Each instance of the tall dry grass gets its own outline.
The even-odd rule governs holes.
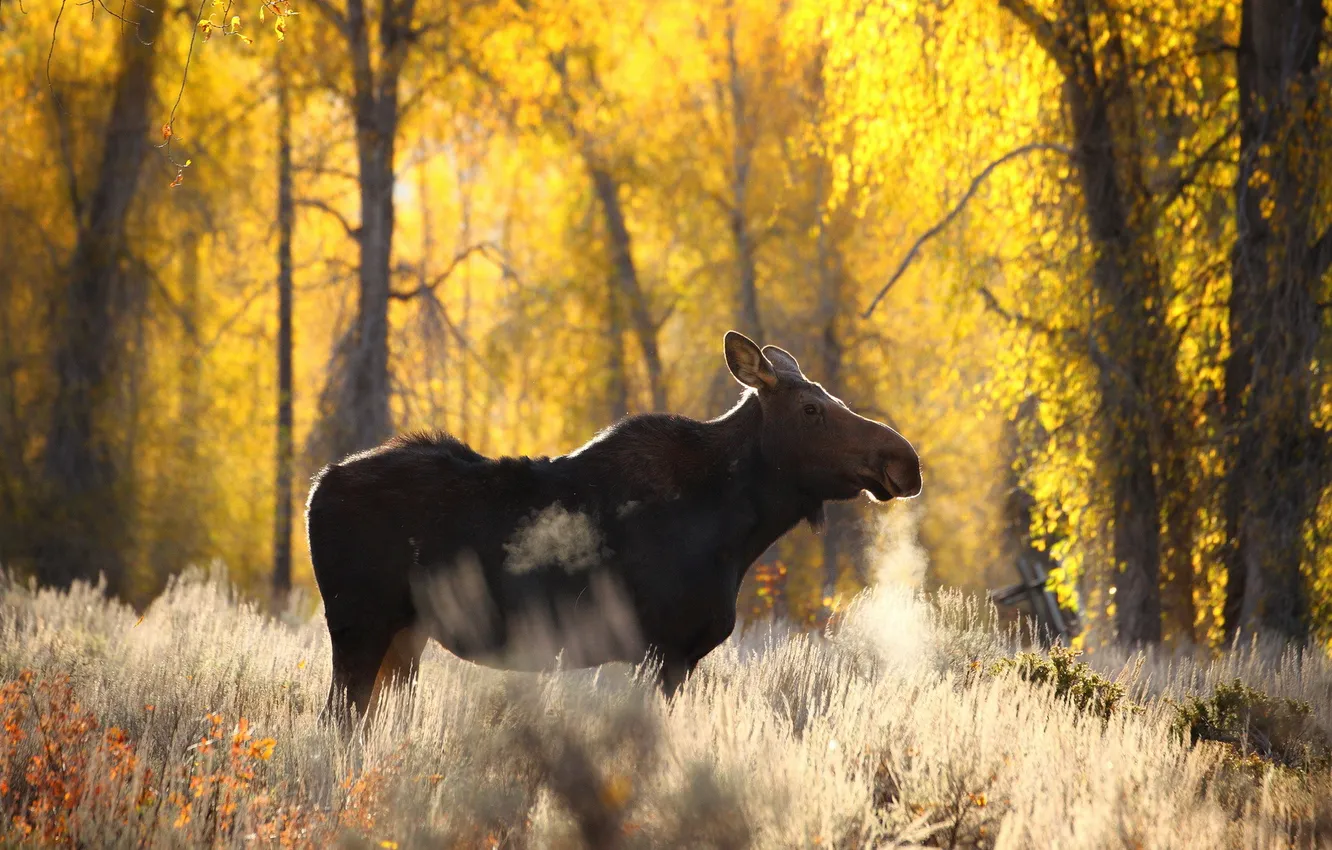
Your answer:
[[[886,586],[857,599],[826,636],[757,627],[715,651],[676,699],[666,702],[627,667],[531,676],[488,672],[429,649],[414,699],[397,692],[364,738],[345,743],[317,722],[329,676],[327,637],[319,615],[274,620],[235,596],[223,582],[194,573],[175,581],[142,617],[84,585],[62,594],[5,580],[0,592],[0,718],[5,719],[0,774],[4,813],[0,843],[63,843],[87,847],[311,845],[385,847],[881,847],[920,844],[954,847],[1314,847],[1332,843],[1332,780],[1283,772],[1235,773],[1215,745],[1188,746],[1171,734],[1172,699],[1236,676],[1274,693],[1310,701],[1324,730],[1332,727],[1332,665],[1324,654],[1246,645],[1214,658],[1097,652],[1090,660],[1120,678],[1146,709],[1101,720],[1008,673],[991,673],[995,661],[1019,651],[1018,635],[998,627],[988,607],[947,592],[934,599]]]

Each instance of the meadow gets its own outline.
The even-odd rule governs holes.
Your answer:
[[[714,653],[674,700],[665,700],[628,666],[534,676],[486,671],[429,649],[414,700],[396,692],[366,734],[345,742],[319,721],[329,675],[327,636],[314,600],[297,598],[286,616],[274,618],[236,595],[221,578],[193,571],[176,580],[141,615],[82,583],[66,593],[7,579],[0,589],[0,798],[3,802],[2,844],[94,847],[302,846],[393,847],[1318,847],[1332,843],[1332,782],[1326,757],[1326,730],[1332,729],[1332,662],[1320,651],[1284,651],[1258,642],[1217,654],[1094,652],[1065,662],[1047,683],[1031,673],[1046,660],[1009,663],[1029,642],[985,604],[950,591],[931,596],[890,584],[864,592],[819,635],[767,624],[751,627]],[[1277,743],[1271,716],[1243,719],[1264,732],[1227,743],[1190,740],[1179,728],[1180,705],[1237,679],[1297,711],[1300,760]]]

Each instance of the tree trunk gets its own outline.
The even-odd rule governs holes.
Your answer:
[[[1323,333],[1318,298],[1331,255],[1328,234],[1319,237],[1314,228],[1320,182],[1321,88],[1319,55],[1326,12],[1321,4],[1304,0],[1247,0],[1243,3],[1237,73],[1239,92],[1240,162],[1236,185],[1237,234],[1233,258],[1230,311],[1231,356],[1226,369],[1226,418],[1231,452],[1226,488],[1227,526],[1234,542],[1228,554],[1227,631],[1238,628],[1270,630],[1298,640],[1308,635],[1309,601],[1302,568],[1309,556],[1306,534],[1327,480],[1323,433],[1312,418],[1321,394],[1314,362]]]
[[[718,108],[728,105],[731,134],[729,196],[718,195],[718,203],[729,231],[735,274],[734,328],[762,345],[767,342],[761,316],[757,286],[757,242],[748,217],[749,196],[755,131],[749,111],[747,94],[736,48],[736,18],[733,3],[727,3],[728,17],[726,28],[727,74],[726,85],[716,84]],[[735,398],[735,382],[729,371],[719,363],[714,371],[708,394],[713,411],[723,409]],[[760,563],[771,563],[777,550],[774,546],[760,559]]]
[[[607,333],[609,347],[607,351],[607,400],[609,421],[615,422],[629,414],[628,383],[626,369],[626,354],[624,344],[624,329],[622,297],[616,278],[613,274],[606,279]]]
[[[1191,466],[1189,448],[1181,432],[1188,422],[1179,413],[1188,411],[1168,411],[1161,419],[1160,458],[1158,462],[1164,526],[1162,532],[1162,600],[1163,622],[1168,628],[1165,638],[1191,645],[1197,638],[1198,609],[1194,599],[1195,573],[1193,562],[1194,545],[1197,538],[1198,496],[1191,476],[1203,474]]]
[[[131,11],[139,26],[126,28],[119,41],[120,63],[109,114],[97,183],[84,209],[77,209],[78,233],[63,302],[58,307],[52,336],[56,390],[49,435],[43,453],[43,467],[51,503],[48,526],[37,559],[40,579],[63,587],[76,579],[93,579],[101,572],[114,592],[123,587],[128,500],[106,436],[99,424],[99,414],[113,388],[122,349],[116,310],[125,240],[125,221],[137,189],[148,146],[149,110],[153,97],[153,78],[161,20],[160,4],[149,0]]]
[[[166,585],[169,577],[192,565],[202,565],[207,555],[208,524],[205,519],[211,478],[196,474],[200,468],[200,423],[205,421],[202,364],[202,344],[199,331],[201,283],[201,243],[204,237],[196,231],[183,233],[180,248],[180,286],[179,313],[182,320],[184,354],[180,359],[179,387],[180,405],[173,422],[174,450],[170,462],[161,471],[153,513],[157,519],[148,560],[151,570],[148,583],[135,588],[134,598],[149,600],[156,597]]]
[[[374,30],[379,45],[373,60],[364,0],[348,0],[345,17],[332,21],[348,40],[352,69],[352,100],[356,131],[361,222],[355,233],[359,250],[357,315],[343,354],[328,430],[328,451],[336,457],[377,445],[391,435],[388,308],[390,296],[392,249],[395,223],[394,162],[399,119],[399,83],[411,42],[415,0],[381,0],[380,19]]]
[[[1025,583],[1031,575],[1050,575],[1058,565],[1050,555],[1052,547],[1060,539],[1048,531],[1038,542],[1032,539],[1032,519],[1037,507],[1037,499],[1024,487],[1021,471],[1029,465],[1032,447],[1044,445],[1050,434],[1038,423],[1037,411],[1039,404],[1037,396],[1029,394],[1019,405],[1014,418],[1004,423],[1002,442],[1003,456],[1007,462],[1004,480],[1004,496],[1002,512],[1003,529],[1000,540],[1002,563],[1011,564],[1010,578]],[[1059,627],[1066,629],[1069,638],[1077,633],[1076,618],[1055,620],[1048,608],[1029,593],[1026,597],[1030,615],[1034,624],[1039,627],[1038,638],[1044,643],[1060,637]]]
[[[844,270],[835,236],[825,215],[829,180],[828,163],[820,160],[815,162],[813,224],[816,234],[815,257],[818,298],[820,381],[830,394],[839,397],[845,395],[844,374],[844,353],[838,326],[840,308],[844,301]],[[850,566],[861,580],[865,580],[863,558],[865,544],[861,502],[828,503],[825,507],[822,545],[824,597],[834,598],[843,566]]]
[[[348,361],[349,393],[343,402],[349,407],[341,413],[350,427],[348,444],[339,448],[339,455],[377,445],[388,437],[392,429],[390,417],[388,318],[392,247],[395,216],[393,163],[397,120],[396,104],[374,104],[357,116],[357,142],[360,179],[361,224],[358,237],[360,258],[358,299],[355,329]]]
[[[824,571],[824,596],[830,598],[834,597],[842,566],[842,554],[848,550],[849,540],[856,518],[853,506],[841,503],[833,503],[825,506],[822,542],[822,552]],[[820,338],[821,358],[821,382],[830,393],[837,397],[842,391],[841,386],[842,356],[835,325],[835,313],[826,314]],[[830,274],[821,269],[821,277]],[[820,242],[824,240],[820,229]]]
[[[628,231],[619,194],[619,184],[609,170],[597,163],[594,156],[589,153],[584,156],[604,217],[615,284],[627,307],[628,316],[640,345],[644,359],[653,409],[661,411],[666,409],[667,403],[662,366],[657,341],[657,329],[641,287],[632,251],[632,240]],[[621,300],[616,298],[612,300],[612,311]]]
[[[292,488],[294,461],[293,436],[293,340],[292,329],[293,283],[292,241],[294,226],[294,212],[289,91],[280,60],[277,68],[278,84],[278,183],[277,206],[278,244],[277,252],[278,268],[277,284],[278,304],[277,366],[278,376],[275,493],[274,557],[272,578],[274,610],[284,610],[291,587]]]
[[[1111,508],[1115,600],[1119,638],[1128,644],[1161,640],[1162,499],[1156,474],[1166,434],[1160,424],[1169,411],[1176,383],[1174,349],[1164,318],[1165,301],[1150,219],[1150,197],[1141,156],[1140,133],[1128,58],[1115,15],[1093,15],[1086,0],[1062,0],[1057,21],[1047,19],[1025,0],[1000,0],[1058,65],[1064,77],[1064,96],[1083,196],[1088,234],[1093,245],[1092,286],[1096,303],[1090,337],[1101,396],[1098,463]],[[1093,18],[1106,31],[1094,32]]]
[[[732,142],[731,195],[728,218],[735,253],[738,283],[740,331],[763,345],[764,339],[757,289],[756,248],[747,213],[749,184],[754,143],[744,83],[736,48],[736,21],[734,9],[728,5],[727,48],[729,99],[731,108]]]
[[[1145,200],[1136,190],[1143,185],[1136,154],[1136,118],[1121,64],[1100,68],[1089,44],[1077,53],[1078,73],[1065,83],[1090,236],[1096,250],[1091,277],[1101,308],[1092,338],[1100,350],[1099,384],[1102,397],[1102,468],[1107,477],[1113,508],[1112,550],[1116,568],[1115,599],[1119,637],[1126,643],[1157,642],[1161,637],[1160,563],[1161,559],[1161,516],[1152,449],[1159,442],[1152,421],[1160,415],[1159,390],[1167,370],[1173,370],[1173,354],[1164,342],[1160,274],[1143,217]],[[1078,31],[1091,32],[1084,0],[1070,3]]]

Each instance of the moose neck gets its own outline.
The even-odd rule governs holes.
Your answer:
[[[801,491],[788,472],[784,472],[764,456],[761,443],[763,411],[756,393],[748,392],[737,405],[724,415],[706,423],[713,434],[719,454],[728,461],[724,468],[733,469],[747,480],[740,498],[749,504],[735,506],[752,510],[757,520],[751,525],[737,529],[743,536],[733,542],[733,550],[741,564],[742,574],[764,551],[803,519],[808,519],[816,528],[821,521],[823,501]]]

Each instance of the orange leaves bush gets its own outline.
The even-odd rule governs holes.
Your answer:
[[[65,675],[39,681],[27,670],[0,688],[0,844],[21,841],[57,846],[96,845],[105,830],[136,836],[138,844],[179,843],[207,846],[257,842],[285,847],[306,846],[332,840],[339,830],[369,831],[377,821],[390,774],[400,765],[393,762],[344,779],[345,800],[335,813],[294,796],[273,776],[272,760],[279,743],[274,738],[257,736],[244,717],[230,724],[221,714],[210,712],[203,717],[201,734],[186,750],[184,761],[160,776],[142,763],[131,738],[118,727],[103,728],[94,714],[82,707]]]
[[[175,814],[172,826],[179,828],[188,827],[196,817],[202,818],[203,837],[213,842],[232,833],[239,813],[248,814],[247,820],[262,827],[271,826],[274,820],[286,822],[293,819],[293,813],[283,808],[274,809],[272,793],[264,793],[268,786],[265,768],[277,745],[273,738],[256,739],[252,736],[247,719],[241,717],[229,733],[226,729],[227,723],[221,714],[210,712],[204,716],[206,727],[200,738],[188,748],[189,757],[184,768],[188,782],[169,793],[168,801]]]
[[[152,797],[146,786],[139,796],[120,794],[121,784],[129,782],[139,771],[139,762],[125,734],[117,727],[102,731],[92,713],[81,709],[65,676],[35,683],[31,671],[24,671],[17,679],[0,686],[0,799],[9,829],[21,837],[50,845],[70,841],[72,816],[84,803],[126,809],[152,804]]]

